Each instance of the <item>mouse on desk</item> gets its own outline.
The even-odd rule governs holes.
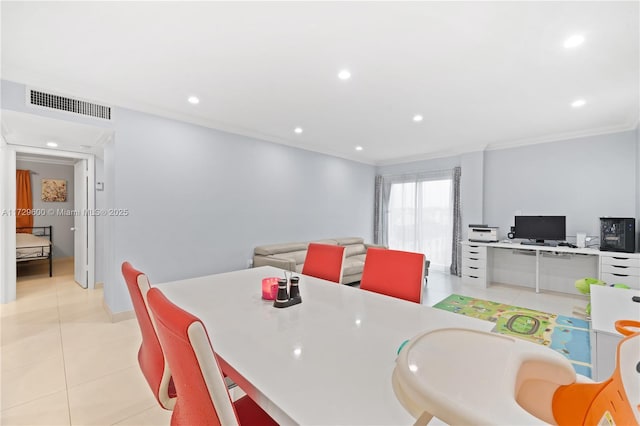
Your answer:
[[[559,245],[557,246],[565,246],[571,248],[577,248],[577,246],[573,244],[566,242],[561,242],[557,244]]]

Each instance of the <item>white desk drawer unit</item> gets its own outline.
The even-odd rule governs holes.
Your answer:
[[[487,259],[487,247],[483,246],[467,245],[463,245],[462,248],[463,257],[468,256],[469,258],[482,259]]]
[[[483,246],[470,245],[462,245],[462,283],[475,286],[486,288],[489,280],[488,277],[488,264],[487,247]]]
[[[472,277],[485,278],[486,276],[486,268],[482,268],[478,266],[463,266],[462,268],[462,272],[463,276],[468,276]]]
[[[636,253],[607,253],[601,252],[600,257],[600,279],[609,284],[625,284],[634,289],[640,289],[640,255]]]

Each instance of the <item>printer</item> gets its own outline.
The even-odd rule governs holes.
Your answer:
[[[498,227],[490,227],[485,224],[480,225],[469,225],[468,237],[468,241],[473,242],[498,242]]]

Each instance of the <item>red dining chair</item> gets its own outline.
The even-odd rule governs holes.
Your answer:
[[[130,294],[135,312],[142,333],[142,342],[138,354],[138,361],[143,374],[160,405],[167,410],[172,410],[176,400],[176,390],[157,335],[156,329],[149,311],[146,300],[147,294],[151,287],[145,274],[137,270],[128,262],[123,262],[122,267],[122,272]]]
[[[343,273],[343,266],[345,254],[345,246],[314,243],[310,243],[306,255],[302,270],[302,274],[311,276],[339,283],[341,282]]]
[[[171,425],[263,425],[277,425],[277,423],[252,400],[246,395],[236,401],[232,402],[205,327],[198,318],[169,301],[159,289],[153,287],[148,294],[149,306],[155,318],[159,337],[172,371],[174,381],[179,395],[171,419]]]
[[[425,262],[424,254],[378,248],[369,248],[366,253],[365,262],[359,288],[366,290],[418,303],[422,303],[422,296]]]

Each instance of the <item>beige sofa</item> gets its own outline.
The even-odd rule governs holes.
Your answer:
[[[301,273],[309,242],[293,242],[287,243],[266,245],[255,247],[253,259],[253,266],[256,267],[268,265],[277,267],[286,270]],[[334,244],[345,246],[345,259],[343,267],[343,274],[342,283],[348,284],[352,283],[359,282],[361,278],[366,254],[366,250],[370,247],[383,247],[377,245],[369,244],[365,244],[363,238],[352,237],[339,238],[313,241],[326,244]]]

